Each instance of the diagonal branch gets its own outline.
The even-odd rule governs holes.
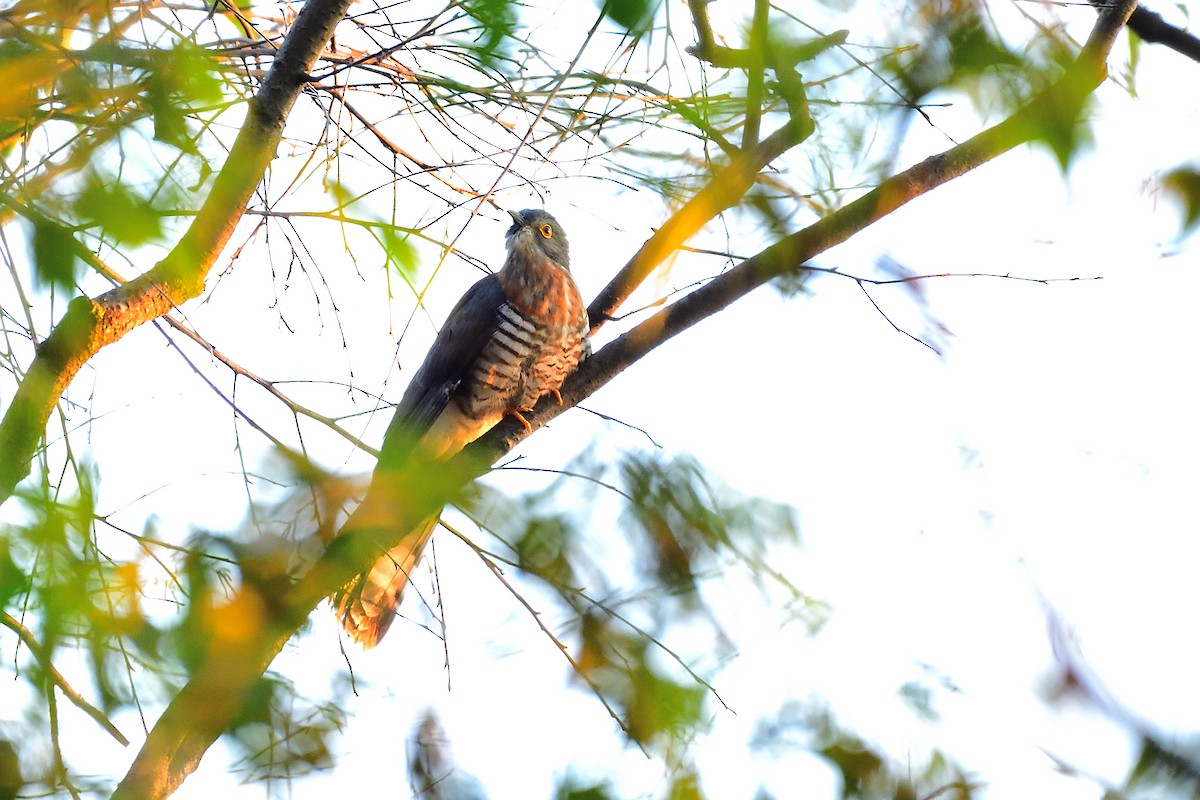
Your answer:
[[[248,202],[274,156],[281,139],[285,119],[336,26],[350,5],[352,0],[312,0],[306,3],[279,49],[255,97],[249,103],[246,119],[200,211],[170,253],[146,273],[95,298],[84,296],[73,299],[61,321],[41,345],[24,379],[20,384],[0,424],[0,504],[28,474],[51,411],[83,365],[103,347],[113,343],[138,326],[159,317],[203,291],[205,278],[229,239]]]

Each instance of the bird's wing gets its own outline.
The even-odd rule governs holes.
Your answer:
[[[445,409],[453,393],[468,375],[496,330],[499,312],[506,300],[496,275],[492,274],[481,279],[466,292],[452,311],[402,397],[384,438],[378,466],[386,470],[400,468],[411,454],[413,449]]]

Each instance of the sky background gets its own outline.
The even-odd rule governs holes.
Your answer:
[[[751,751],[757,725],[790,703],[827,704],[841,724],[918,766],[941,746],[984,783],[983,797],[1096,798],[1097,785],[1056,772],[1051,756],[1113,783],[1124,779],[1135,755],[1127,733],[1074,700],[1048,705],[1056,676],[1050,622],[1059,619],[1080,653],[1121,706],[1175,738],[1200,733],[1199,652],[1190,634],[1196,616],[1198,391],[1195,379],[1198,283],[1194,239],[1179,239],[1179,212],[1154,186],[1158,173],[1196,156],[1195,64],[1146,46],[1136,100],[1109,83],[1095,109],[1095,146],[1079,158],[1065,181],[1048,153],[1023,147],[901,209],[846,245],[822,255],[815,265],[868,276],[885,256],[915,274],[986,273],[1055,281],[1047,284],[994,277],[942,277],[922,283],[923,305],[904,287],[873,287],[870,294],[892,321],[918,337],[941,327],[940,355],[895,331],[852,280],[827,274],[812,279],[808,295],[786,300],[768,287],[661,347],[583,405],[646,430],[667,453],[694,453],[716,481],[798,507],[803,545],[775,550],[773,566],[831,611],[815,637],[737,571],[704,587],[718,625],[735,634],[736,650],[697,664],[736,714],[713,705],[713,726],[694,751],[708,797],[750,798],[761,785],[779,797],[827,797],[837,786],[827,767],[799,750]],[[440,640],[400,621],[376,651],[350,654],[361,693],[345,702],[350,718],[336,770],[292,785],[295,799],[369,790],[402,771],[406,743],[424,710],[436,707],[458,763],[496,799],[547,796],[568,764],[586,776],[612,778],[619,797],[662,792],[663,765],[625,748],[602,705],[570,685],[562,656],[464,546],[439,533],[435,553],[449,628],[449,671]],[[178,358],[163,356],[163,337],[148,327],[100,354],[73,389],[89,393],[100,420],[88,441],[110,467],[102,471],[102,500],[131,521],[153,513],[168,530],[236,528],[245,509],[230,420]],[[407,312],[380,299],[377,277],[338,285],[339,315],[294,288],[316,277],[266,280],[260,262],[242,263],[210,286],[210,302],[184,310],[199,331],[221,325],[220,347],[274,380],[311,380],[313,363],[333,359],[359,383],[397,397],[405,379],[391,368]],[[574,272],[589,299],[665,214],[646,193],[598,193],[594,184],[563,182],[545,202],[571,236]],[[644,436],[576,409],[521,445],[525,465],[554,468],[588,447],[601,457],[650,446]],[[318,695],[342,663],[332,615],[317,613],[312,636],[286,650],[274,667]],[[905,167],[976,131],[973,113],[936,110],[939,132],[915,122],[896,162]],[[262,788],[240,785],[217,748],[176,797],[259,796]],[[91,751],[75,760],[79,769],[106,773],[131,756],[78,720],[64,727]],[[506,225],[494,214],[473,224],[463,245],[498,266]],[[474,275],[462,269],[427,298],[430,319],[440,320]],[[923,721],[898,693],[913,681],[933,688],[938,721]],[[405,334],[399,360],[414,366],[433,334],[427,322]],[[170,443],[180,458],[159,458],[158,431],[182,417],[198,421]],[[370,469],[369,460],[324,439],[348,475]],[[592,534],[622,526],[613,501],[600,500]],[[524,492],[541,479],[526,473],[494,477],[494,485]],[[513,191],[497,199],[508,209],[542,205],[539,198]],[[263,453],[250,451],[248,469],[270,471]],[[685,284],[686,264],[655,286]],[[321,386],[297,387],[319,409]],[[361,429],[381,436],[386,412]],[[270,406],[243,387],[238,402]],[[138,727],[129,715],[116,721],[128,734]],[[298,332],[280,337],[282,317]],[[406,785],[382,793],[407,798]]]

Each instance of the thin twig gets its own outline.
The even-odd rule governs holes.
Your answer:
[[[27,628],[6,612],[0,612],[0,623],[15,633],[34,656],[51,681],[58,687],[69,701],[95,721],[119,743],[123,746],[128,746],[130,742],[105,715],[102,711],[92,705],[70,686],[54,666],[41,644]]]
[[[497,563],[483,550],[470,544],[469,539],[451,526],[445,527],[469,545],[500,582],[528,613],[545,636],[549,638],[568,662],[573,670],[589,687],[624,733],[630,736],[630,731],[626,724],[604,695],[601,689],[583,667],[571,654],[566,644],[554,634],[544,622],[541,615],[517,589],[513,586]],[[639,748],[648,755],[644,747],[638,742]]]

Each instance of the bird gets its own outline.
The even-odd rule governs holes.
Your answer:
[[[560,386],[590,352],[588,312],[570,269],[569,243],[560,223],[543,208],[508,212],[513,222],[505,237],[506,257],[501,269],[478,280],[455,305],[399,402],[380,448],[380,456],[364,499],[342,525],[340,534],[369,528],[386,529],[396,516],[389,484],[400,470],[431,471],[510,415],[530,429],[525,416],[543,396],[552,395],[561,403]],[[355,577],[334,596],[335,609],[349,637],[367,650],[378,644],[395,618],[402,593],[423,550],[438,523],[440,510],[400,539],[401,543],[379,557],[370,570]]]

